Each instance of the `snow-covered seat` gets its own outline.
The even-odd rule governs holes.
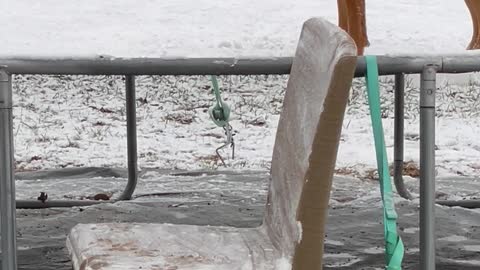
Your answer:
[[[204,270],[223,269],[227,270],[260,269],[269,270],[280,269],[275,266],[284,263],[277,251],[270,242],[266,233],[262,228],[244,229],[229,227],[158,224],[124,224],[95,224],[81,225],[74,228],[69,238],[69,245],[75,244],[79,247],[85,247],[85,250],[74,247],[69,247],[72,251],[80,254],[72,254],[76,265],[74,269],[114,269],[118,270],[131,269],[200,269]]]
[[[336,26],[320,18],[312,18],[304,23],[291,71],[277,132],[272,161],[271,176],[264,222],[260,227],[251,229],[226,227],[160,224],[80,224],[74,227],[68,237],[67,244],[75,269],[108,269],[205,270],[209,269],[248,270],[292,269],[301,270],[316,270],[322,268],[324,230],[332,180],[344,113],[356,63],[356,48],[350,37]]]

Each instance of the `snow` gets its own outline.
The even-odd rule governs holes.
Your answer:
[[[265,57],[292,56],[296,47],[302,23],[311,16],[321,16],[333,22],[337,20],[336,1],[318,0],[269,0],[257,1],[183,0],[171,1],[151,0],[139,2],[124,0],[109,1],[17,0],[4,3],[0,20],[4,30],[5,42],[0,43],[0,57],[90,57],[99,55],[117,57]],[[17,171],[86,166],[109,167],[126,167],[125,115],[122,77],[50,76],[15,76],[14,109],[15,158]],[[222,169],[214,149],[223,143],[223,132],[209,121],[206,110],[213,102],[207,77],[137,77],[139,168],[200,169]],[[367,0],[367,26],[371,46],[366,49],[366,54],[415,54],[464,53],[472,33],[470,18],[464,2],[459,0],[391,1]],[[232,124],[236,132],[235,159],[228,158],[227,163],[232,170],[268,170],[287,76],[231,76],[220,78],[225,99],[232,107]],[[442,178],[456,176],[477,176],[480,171],[480,112],[478,105],[480,86],[476,77],[468,74],[462,85],[451,83],[453,75],[440,82],[437,99],[436,149],[437,177]],[[359,79],[354,82],[351,100],[347,109],[337,163],[337,173],[352,175],[358,178],[372,178],[376,165],[370,121],[364,95],[365,84]],[[37,181],[22,181],[18,185],[21,197],[35,198],[38,190],[47,189],[53,193],[76,198],[102,190],[120,191],[123,182],[104,180],[86,188],[82,183]],[[418,85],[410,81],[407,85],[405,159],[418,167],[419,153]],[[140,185],[140,190],[169,190],[178,191],[231,189],[231,184],[218,179],[196,184],[186,177],[162,179],[161,185],[154,174]],[[383,122],[389,160],[393,160],[393,108],[392,82],[387,79],[382,83]],[[356,181],[359,198],[351,198],[349,206],[360,202],[380,206],[380,197],[376,183]],[[353,254],[342,253],[326,255],[331,267],[351,265],[359,260]],[[478,193],[466,184],[459,191],[449,195],[449,199],[475,198]],[[236,189],[264,196],[266,187],[254,189],[244,183],[236,183]],[[290,269],[290,263],[287,258],[277,260],[276,270]],[[340,191],[351,189],[350,183],[335,183],[333,187]],[[331,205],[344,205],[345,196],[332,197]],[[69,192],[55,192],[62,183],[71,187]],[[415,179],[406,177],[407,185],[413,190],[417,183]],[[440,188],[446,192],[450,190],[448,181],[442,181]],[[478,244],[466,247],[478,251]],[[377,254],[375,248],[365,251]]]
[[[337,20],[336,4],[331,1],[302,0],[298,1],[274,0],[231,2],[182,0],[171,2],[156,0],[144,1],[140,4],[128,0],[108,1],[89,0],[78,2],[59,0],[33,1],[32,0],[8,1],[0,19],[9,41],[0,44],[0,55],[7,57],[24,56],[86,57],[100,54],[118,57],[207,57],[293,56],[303,21],[312,16],[322,16],[333,22]],[[15,76],[15,137],[17,170],[25,170],[80,166],[122,167],[126,166],[124,88],[120,77]],[[213,104],[206,77],[145,77],[137,77],[138,117],[139,162],[141,167],[188,169],[219,168],[219,163],[214,150],[223,143],[223,131],[212,125],[205,110]],[[463,53],[471,35],[470,16],[463,1],[428,0],[424,1],[392,1],[368,0],[367,5],[367,22],[371,45],[366,52],[372,54]],[[235,159],[226,161],[234,169],[269,169],[273,144],[287,76],[231,76],[220,78],[226,100],[232,107],[232,124],[236,131]],[[437,167],[439,175],[475,175],[480,169],[480,145],[476,137],[480,129],[478,105],[479,85],[475,75],[466,75],[462,85],[451,84],[452,75],[439,81],[437,133]],[[338,171],[366,177],[375,167],[374,149],[364,91],[364,83],[357,79],[345,120],[337,165]],[[407,84],[411,91],[407,92],[405,160],[418,165],[418,85],[411,78]],[[392,84],[387,78],[382,86],[383,104],[390,115],[384,120],[388,157],[393,160],[393,105]],[[232,155],[224,151],[222,156]]]
[[[276,261],[276,265],[275,269],[278,270],[290,270],[291,268],[291,264],[290,260],[284,257],[282,257]]]
[[[480,123],[478,118],[468,119],[458,117],[450,119],[439,119],[436,123],[436,147],[437,145],[436,157],[438,174],[443,176],[462,175],[476,175],[480,170],[479,157],[480,151],[478,141],[474,141],[480,132]],[[338,161],[337,166],[346,168],[358,166],[358,164],[363,164],[370,168],[376,167],[375,153],[370,126],[370,119],[363,118],[358,121],[352,121],[349,125],[345,123],[344,134],[344,141],[340,146]],[[416,135],[414,139],[408,139],[405,143],[405,161],[412,161],[416,164],[419,164],[419,124],[417,120],[414,122],[407,122],[406,127],[407,134],[411,134]],[[391,162],[393,159],[393,129],[394,123],[393,119],[387,119],[382,122],[386,132],[387,154]]]
[[[17,0],[4,3],[0,20],[7,42],[0,43],[0,56],[78,56],[109,55],[117,57],[204,57],[293,56],[303,21],[314,16],[321,16],[333,22],[337,21],[336,1],[324,0],[244,0],[240,2],[216,0],[180,0],[174,1],[148,0],[140,2],[126,0],[104,1],[89,0],[79,1],[51,0],[40,1],[28,0]],[[430,0],[420,1],[404,0],[394,1],[370,0],[366,2],[367,24],[371,47],[365,51],[369,54],[396,54],[451,53],[462,52],[469,43],[472,31],[470,16],[463,0]]]
[[[18,226],[23,236],[19,237],[20,259],[33,269],[52,269],[72,270],[65,246],[65,235],[77,224],[132,222],[210,225],[214,226],[255,227],[261,223],[265,207],[268,172],[195,172],[185,176],[185,172],[159,171],[149,171],[141,176],[136,195],[155,192],[194,191],[190,193],[174,195],[138,197],[134,201],[68,209],[18,210]],[[324,253],[328,259],[324,267],[349,269],[351,260],[362,259],[355,266],[359,269],[383,269],[384,260],[383,256],[373,256],[369,253],[381,254],[384,241],[382,232],[380,195],[377,181],[366,181],[350,177],[335,177],[332,191]],[[465,251],[463,247],[478,244],[480,240],[475,232],[479,217],[477,210],[442,207],[436,209],[439,225],[437,230],[439,266],[452,267],[456,269],[466,269],[470,264],[465,265],[460,262],[446,263],[445,259],[468,261],[478,261],[478,253]],[[46,179],[34,181],[43,174],[39,172],[31,173],[29,179],[16,181],[20,199],[35,199],[38,195],[37,191],[44,190],[54,199],[61,199],[64,194],[78,199],[80,195],[92,195],[98,192],[113,191],[118,195],[126,183],[125,172],[111,174],[121,178],[109,178],[103,169],[102,177],[91,179],[91,171],[87,170],[82,173],[67,175],[63,169],[58,175],[50,174]],[[404,269],[418,269],[418,231],[411,228],[418,226],[418,200],[412,202],[396,197],[397,210],[400,217],[398,225],[409,256],[404,261]],[[437,178],[437,190],[444,191],[453,196],[466,190],[479,190],[479,182],[458,178]],[[418,181],[408,181],[406,186],[418,195]],[[44,258],[45,251],[49,254],[39,267],[38,258]],[[346,254],[338,259],[335,254]],[[473,185],[462,185],[464,181]],[[39,227],[43,233],[39,234]]]
[[[30,170],[82,166],[105,167],[126,167],[126,147],[125,104],[122,78],[113,76],[99,77],[77,76],[15,76],[14,93],[14,116],[15,154],[17,170]],[[199,169],[224,169],[214,151],[225,141],[223,130],[214,125],[208,116],[207,108],[214,104],[213,96],[208,89],[211,85],[207,77],[162,77],[142,76],[137,78],[137,94],[138,152],[140,168]],[[219,81],[224,92],[223,97],[232,109],[231,123],[235,132],[235,159],[231,159],[231,151],[227,149],[221,152],[229,168],[238,170],[251,169],[269,170],[274,139],[288,76],[220,76]],[[439,85],[437,100],[436,154],[438,176],[448,176],[459,175],[476,176],[480,170],[480,143],[477,139],[480,129],[480,111],[477,104],[480,86],[474,83],[467,87],[444,83]],[[363,79],[356,79],[353,85],[350,102],[347,108],[337,162],[337,173],[369,178],[376,165],[373,141]],[[419,151],[418,87],[407,83],[406,97],[405,148],[405,160],[418,168]],[[393,84],[387,80],[381,82],[382,94],[382,110],[385,116],[383,123],[389,160],[393,161]]]
[[[324,256],[325,264],[330,267],[337,268],[349,266],[352,266],[361,261],[361,259],[351,254],[345,253],[339,253],[335,254],[324,254]]]

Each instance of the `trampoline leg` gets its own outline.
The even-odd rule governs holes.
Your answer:
[[[404,185],[403,174],[404,150],[404,93],[405,83],[404,74],[400,73],[395,75],[395,98],[394,133],[394,181],[398,194],[402,197],[406,199],[412,199],[411,195]]]
[[[436,67],[433,65],[426,65],[421,75],[420,104],[420,218],[420,269],[425,270],[434,270],[435,268],[435,209],[435,116],[435,101],[436,79]]]
[[[15,197],[14,164],[13,131],[12,100],[12,76],[5,70],[0,68],[0,223],[1,229],[2,269],[7,270],[17,270],[16,244],[16,206]]]
[[[126,84],[126,107],[127,129],[127,144],[128,166],[128,180],[127,185],[125,189],[119,199],[120,200],[129,200],[131,199],[136,187],[138,178],[137,153],[137,146],[136,123],[136,106],[135,83],[135,76],[131,75],[127,75],[125,78]]]

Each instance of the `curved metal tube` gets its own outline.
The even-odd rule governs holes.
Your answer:
[[[129,200],[131,199],[136,187],[138,179],[137,152],[137,145],[136,122],[136,109],[135,80],[135,76],[131,75],[125,76],[126,96],[126,107],[127,129],[127,139],[128,171],[128,180],[127,185],[124,190],[122,194],[120,195],[119,200]]]
[[[32,200],[16,200],[16,209],[33,209],[56,208],[84,207],[101,204],[110,203],[114,203],[120,200],[108,201],[102,201],[80,200],[64,200],[48,201],[44,202]],[[448,200],[440,200],[435,202],[436,204],[445,206],[450,207],[459,207],[471,209],[475,209],[480,208],[480,200],[462,200],[458,201]]]
[[[403,198],[408,200],[412,200],[414,198],[411,194],[407,189],[404,183],[403,174],[403,161],[399,161],[395,160],[394,165],[394,183],[398,194]]]
[[[395,85],[394,128],[394,183],[397,191],[400,196],[404,198],[410,200],[414,198],[406,188],[403,179],[404,146],[404,95],[405,81],[403,72],[395,75]]]
[[[126,107],[127,131],[128,178],[127,184],[124,190],[117,200],[113,201],[72,200],[47,201],[43,202],[38,200],[16,200],[16,209],[33,209],[58,207],[88,206],[97,204],[131,199],[136,187],[138,180],[137,151],[136,124],[136,111],[135,88],[135,76],[131,75],[126,75]]]
[[[50,201],[50,200],[44,202],[37,200],[38,201],[32,200],[16,200],[16,209],[31,209],[54,208],[66,208],[78,206],[78,207],[85,206],[89,206],[103,203],[107,203],[111,201],[104,201],[82,200],[59,200],[55,201],[55,200]]]
[[[473,209],[480,208],[480,200],[462,200],[458,201],[450,200],[442,200],[440,201],[436,201],[436,205],[437,204],[450,207],[460,207],[464,208]]]

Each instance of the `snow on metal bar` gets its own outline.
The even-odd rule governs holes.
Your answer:
[[[94,58],[13,58],[0,59],[0,66],[6,66],[9,71],[14,74],[98,75],[245,75],[268,74],[289,74],[293,58],[288,57],[266,58],[246,58],[242,59],[230,58],[117,58],[106,56],[101,56]],[[425,64],[434,64],[438,66],[438,73],[464,73],[480,71],[480,54],[470,54],[458,55],[402,56],[377,56],[380,75],[391,75],[401,73],[421,73]],[[359,56],[355,73],[355,77],[363,77],[366,69],[364,58]]]

